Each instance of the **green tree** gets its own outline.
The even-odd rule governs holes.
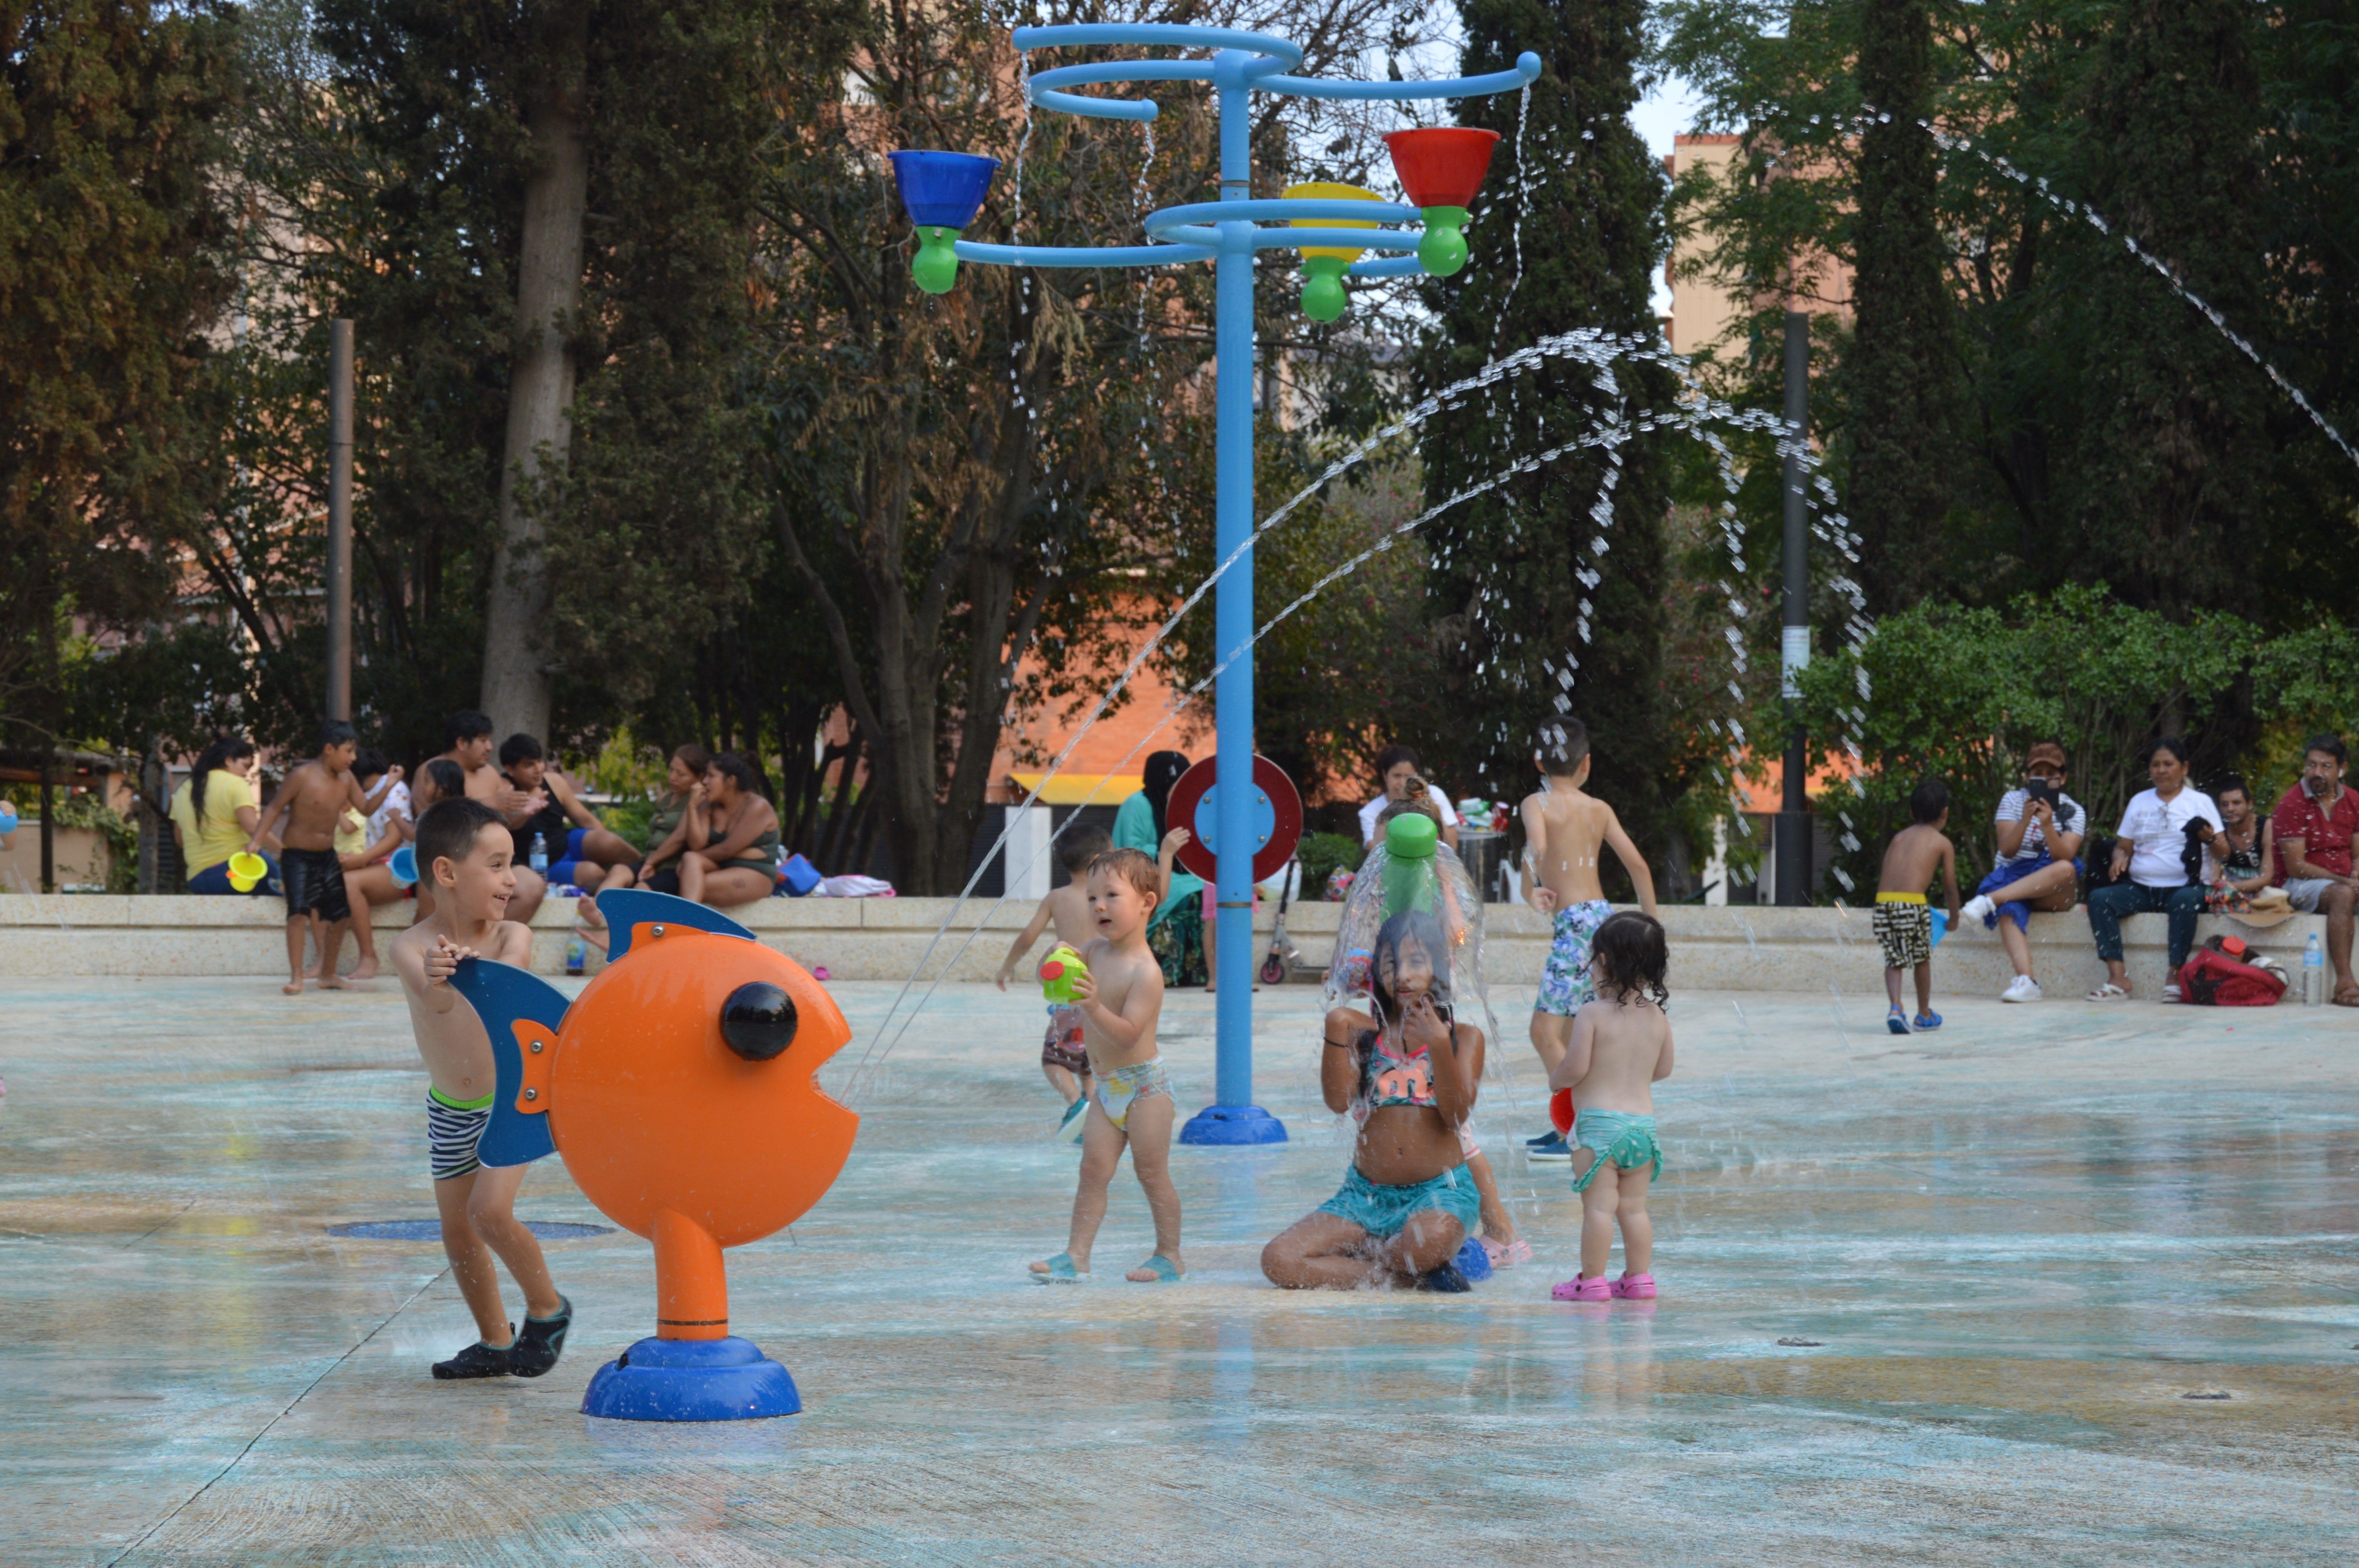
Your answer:
[[[1612,802],[1651,857],[1662,851],[1675,754],[1663,707],[1669,471],[1662,438],[1637,430],[1637,417],[1671,408],[1677,384],[1659,365],[1625,361],[1603,387],[1587,367],[1557,363],[1430,420],[1422,451],[1428,498],[1436,502],[1522,458],[1608,420],[1635,421],[1624,445],[1571,454],[1437,518],[1430,541],[1449,727],[1430,740],[1462,784],[1505,795],[1527,786],[1535,734],[1542,722],[1568,709],[1588,723],[1595,741],[1594,789]],[[1428,385],[1447,384],[1538,335],[1587,327],[1647,343],[1659,336],[1649,291],[1665,250],[1662,171],[1629,124],[1644,11],[1638,1],[1462,0],[1468,73],[1504,69],[1527,47],[1544,60],[1519,136],[1515,95],[1463,101],[1461,121],[1503,133],[1473,217],[1477,260],[1429,292],[1438,323],[1421,364]],[[1519,273],[1514,250],[1520,184],[1525,191]]]
[[[1874,589],[1869,608],[1879,615],[1915,602],[1944,575],[1940,558],[1957,473],[1958,406],[1953,392],[1958,370],[1947,269],[1950,247],[1939,226],[1936,147],[1918,124],[1931,112],[1932,27],[1927,0],[1864,0],[1857,71],[1862,99],[1879,112],[1861,134],[1857,165],[1856,267],[1852,287],[1855,325],[1844,371],[1851,407],[1875,413],[1852,423],[1848,514],[1860,538],[1861,576]]]
[[[226,230],[215,181],[222,158],[221,122],[235,90],[228,22],[214,13],[110,0],[60,0],[0,7],[0,729],[16,744],[52,745],[70,720],[63,652],[73,615],[102,625],[134,624],[170,601],[172,561],[147,547],[151,525],[187,507],[181,465],[202,435],[190,427],[183,400],[203,371],[206,331],[224,293],[222,245]]]

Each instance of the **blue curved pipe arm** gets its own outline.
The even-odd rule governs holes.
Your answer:
[[[1304,51],[1288,39],[1237,29],[1151,23],[1093,23],[1017,27],[1011,36],[1018,51],[1052,47],[1078,47],[1114,45],[1234,49],[1256,53],[1278,62],[1278,69],[1290,70],[1301,65]]]
[[[1290,223],[1297,219],[1333,221],[1359,218],[1380,223],[1417,223],[1422,219],[1420,208],[1397,203],[1348,199],[1304,198],[1184,203],[1157,211],[1145,221],[1147,233],[1159,236],[1159,229],[1178,223],[1215,223],[1238,221]]]
[[[1500,93],[1525,86],[1539,75],[1542,62],[1535,52],[1522,52],[1515,69],[1477,77],[1420,82],[1375,82],[1325,81],[1280,75],[1267,77],[1254,83],[1260,90],[1324,99],[1399,101],[1448,99]]]
[[[1040,107],[1085,117],[1136,121],[1152,121],[1159,115],[1159,105],[1152,99],[1099,99],[1036,87],[1028,90],[1031,102]]]
[[[1217,259],[1216,249],[1188,244],[1167,244],[1125,247],[1059,247],[998,245],[961,240],[953,247],[959,259],[981,264],[1052,268],[1079,268],[1113,267],[1161,266]]]
[[[1368,278],[1419,275],[1423,267],[1414,255],[1406,256],[1366,258],[1353,264],[1347,268],[1347,274],[1352,277]]]

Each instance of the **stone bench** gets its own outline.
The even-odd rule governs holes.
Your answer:
[[[226,897],[0,894],[0,975],[284,975],[283,906],[274,899]],[[728,911],[766,942],[845,980],[906,980],[925,962],[927,976],[988,981],[1031,911],[1028,905],[971,900],[938,943],[934,933],[952,907],[950,898],[838,898],[768,899]],[[1880,995],[1883,964],[1865,909],[1737,907],[1672,906],[1661,911],[1670,943],[1672,988]],[[1486,906],[1485,969],[1495,991],[1523,996],[1535,985],[1549,945],[1549,921],[1524,905]],[[2038,975],[2050,997],[2079,997],[2103,978],[2083,911],[2033,915],[2028,931]],[[1995,995],[2013,975],[1995,934],[1975,928],[1951,935],[1935,953],[1935,996]],[[2151,999],[2164,980],[2166,918],[2156,913],[2125,920],[2125,950],[2136,995]],[[2199,922],[2199,939],[2219,930],[2239,934],[2296,972],[2307,935],[2324,931],[2323,918],[2299,915],[2263,932],[2212,916]],[[1331,955],[1342,905],[1319,903],[1290,907],[1287,925],[1304,959],[1322,968]],[[574,901],[549,898],[535,915],[533,968],[543,974],[561,973]],[[408,902],[373,911],[380,943],[411,920]],[[1256,960],[1266,951],[1276,907],[1266,903],[1256,916]]]

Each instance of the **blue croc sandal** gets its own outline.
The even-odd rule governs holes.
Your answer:
[[[1158,1254],[1148,1257],[1139,1267],[1153,1271],[1158,1278],[1151,1281],[1129,1281],[1133,1283],[1151,1283],[1167,1284],[1178,1281],[1181,1277],[1180,1272],[1169,1259]]]
[[[1918,1014],[1914,1020],[1914,1028],[1920,1032],[1934,1030],[1941,1027],[1942,1019],[1940,1015],[1933,1013]]]
[[[1886,1022],[1888,1031],[1895,1035],[1906,1035],[1908,1031],[1908,1024],[1902,1009],[1895,1006],[1888,1013]]]
[[[1090,1278],[1086,1272],[1077,1271],[1068,1251],[1047,1260],[1046,1270],[1031,1272],[1030,1278],[1040,1284],[1078,1283]]]

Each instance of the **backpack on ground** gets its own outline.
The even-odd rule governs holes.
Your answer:
[[[2271,970],[2245,961],[2251,953],[2246,944],[2239,938],[2215,936],[2193,952],[2178,975],[2182,999],[2190,1004],[2232,1007],[2265,1007],[2276,1005],[2288,987],[2286,978]]]

